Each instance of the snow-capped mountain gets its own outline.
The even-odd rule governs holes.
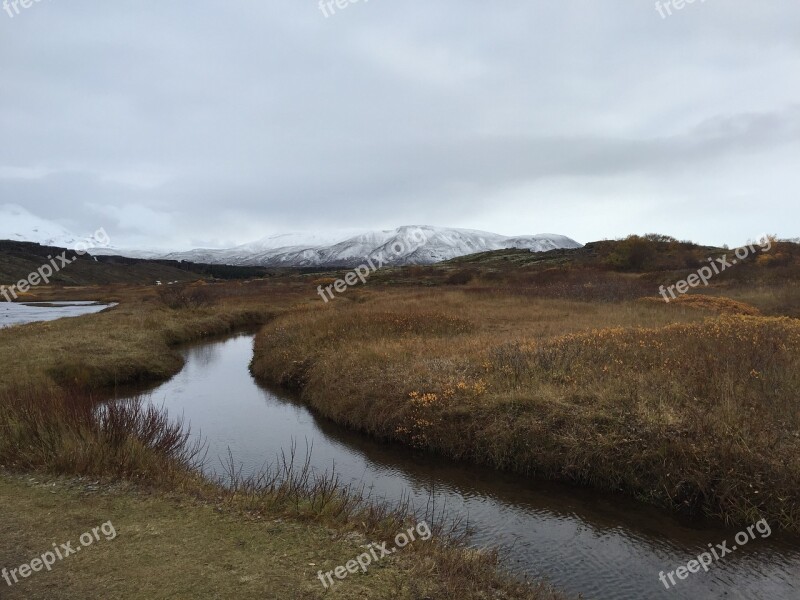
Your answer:
[[[562,248],[576,248],[582,245],[566,236],[551,234],[509,237],[482,231],[425,226],[404,226],[394,230],[370,231],[347,237],[343,233],[327,235],[292,234],[285,236],[272,236],[259,241],[229,249],[202,249],[169,254],[162,258],[195,262],[249,266],[288,267],[356,266],[370,259],[392,265],[419,265],[430,264],[474,253],[509,248],[519,248],[539,252]]]
[[[54,222],[36,216],[20,206],[13,204],[0,205],[0,240],[24,241],[38,243],[42,245],[66,248],[73,248],[79,243],[86,240]]]
[[[0,205],[0,240],[6,240],[36,243],[45,246],[77,250],[93,249],[95,254],[107,253],[105,254],[126,255],[110,245],[110,240],[105,230],[101,228],[88,235],[81,236],[52,221],[38,217],[19,205],[11,204]]]
[[[35,216],[19,205],[0,205],[0,240],[28,241],[50,246],[74,249],[78,245],[88,244],[90,254],[127,256],[133,258],[181,260],[200,263],[274,267],[343,267],[356,266],[369,260],[383,265],[425,265],[480,252],[510,248],[526,249],[535,252],[564,248],[578,248],[580,244],[565,236],[550,234],[510,237],[483,231],[425,226],[405,226],[392,230],[331,231],[316,233],[290,233],[269,236],[257,241],[227,249],[198,249],[182,252],[168,252],[146,249],[123,249],[112,246],[95,247],[90,236],[80,237],[54,222]]]

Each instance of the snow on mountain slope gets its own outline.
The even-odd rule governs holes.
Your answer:
[[[188,251],[174,252],[161,256],[166,259],[219,264],[250,265],[258,265],[261,259],[267,260],[272,256],[293,252],[302,253],[309,250],[330,246],[354,236],[360,234],[363,230],[333,230],[328,232],[301,232],[272,235],[253,242],[227,249],[196,249]]]
[[[0,205],[0,240],[25,241],[37,243],[44,245],[67,248],[71,248],[84,239],[54,222],[37,217],[22,207],[14,204]]]
[[[109,244],[109,239],[104,229],[99,229],[90,235],[82,236],[75,234],[57,223],[38,217],[19,205],[11,204],[0,205],[0,240],[22,241],[36,243],[41,245],[69,249],[89,249],[97,255],[103,251],[108,254],[124,254],[120,251],[112,248]]]
[[[480,252],[510,248],[520,248],[538,252],[561,248],[578,248],[580,244],[564,236],[551,234],[511,237],[482,231],[425,226],[404,226],[394,230],[370,231],[342,239],[340,234],[320,235],[294,234],[287,236],[273,236],[257,242],[229,249],[214,250],[204,249],[168,254],[167,259],[240,265],[278,267],[356,266],[370,259],[392,265],[429,264]],[[342,240],[332,244],[326,243],[331,239],[336,239],[337,235]]]
[[[111,245],[103,247],[91,246],[88,249],[89,254],[97,256],[121,256],[129,258],[139,259],[154,260],[163,258],[166,251],[153,249],[142,249],[120,248]]]
[[[555,234],[537,234],[539,235],[512,237],[505,240],[504,244],[511,244],[511,247],[519,249],[528,249],[534,252],[542,252],[564,248],[576,248],[582,246],[566,236]]]
[[[35,216],[19,205],[0,205],[0,239],[35,242],[46,245],[71,248],[89,241],[89,252],[94,254],[117,255],[139,258],[181,260],[202,263],[275,267],[313,267],[356,266],[369,260],[386,265],[430,264],[474,253],[510,248],[519,248],[539,252],[562,248],[577,248],[581,245],[566,236],[551,234],[510,237],[483,231],[425,226],[403,226],[394,230],[356,231],[333,230],[319,233],[296,233],[273,235],[254,242],[227,249],[198,249],[185,252],[166,253],[147,249],[122,249],[109,246],[101,248],[93,247],[90,238],[77,236],[58,224]]]
[[[476,253],[511,248],[527,249],[533,252],[540,252],[563,248],[577,248],[582,245],[566,236],[551,234],[543,234],[528,236],[508,237],[486,231],[429,227],[424,226],[416,228],[423,232],[426,241],[407,256],[401,257],[396,264],[429,264]]]
[[[330,246],[364,233],[364,230],[333,230],[329,232],[300,232],[272,235],[250,243],[239,246],[237,250],[254,253],[266,252],[283,248],[307,248],[312,247],[317,248]]]

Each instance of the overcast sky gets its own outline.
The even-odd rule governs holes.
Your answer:
[[[509,235],[554,232],[585,241],[658,231],[699,242],[738,244],[767,232],[795,238],[800,230],[800,1],[788,0],[699,0],[662,19],[651,0],[511,0],[501,3],[469,0],[362,0],[326,18],[315,0],[112,0],[44,0],[0,16],[0,204],[13,203],[83,234],[105,226],[117,246],[230,246],[282,231],[395,227],[410,223],[483,229]]]

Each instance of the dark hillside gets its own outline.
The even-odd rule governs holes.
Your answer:
[[[50,278],[52,283],[63,285],[81,285],[121,283],[138,284],[153,284],[157,281],[189,281],[212,278],[229,279],[262,277],[268,274],[266,269],[254,267],[235,267],[220,265],[208,265],[174,261],[134,259],[114,256],[89,256],[76,257],[74,251],[66,251],[66,257],[71,260],[70,264],[63,266],[58,258],[65,250],[61,248],[43,246],[33,243],[10,241],[0,241],[0,284],[9,286],[25,278],[53,259],[60,270]]]

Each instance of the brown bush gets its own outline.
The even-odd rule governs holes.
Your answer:
[[[459,270],[452,273],[445,278],[445,283],[449,285],[465,285],[471,282],[475,278],[476,274],[474,271],[470,270],[462,269],[464,270]]]
[[[159,297],[164,304],[170,308],[175,310],[200,308],[208,306],[213,303],[213,298],[211,292],[205,287],[182,284],[174,284],[161,287],[158,291]]]

